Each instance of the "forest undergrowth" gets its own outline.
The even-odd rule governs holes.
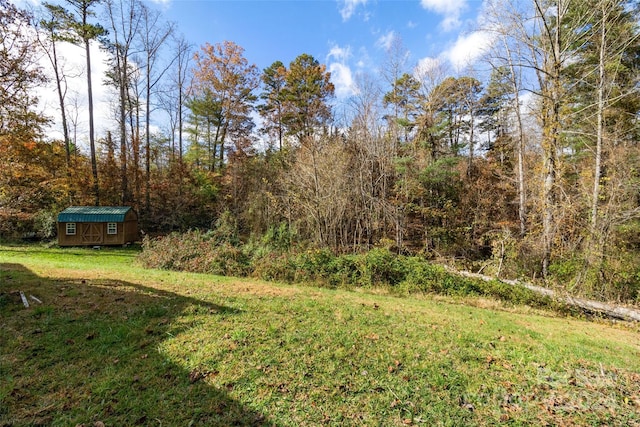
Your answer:
[[[207,232],[195,230],[184,233],[174,233],[161,237],[144,239],[138,259],[143,266],[150,268],[250,278],[294,284],[303,284],[327,288],[352,290],[359,289],[382,291],[395,295],[433,294],[456,297],[479,296],[493,298],[512,305],[524,305],[567,313],[573,310],[563,303],[523,287],[510,285],[498,280],[488,281],[457,275],[443,266],[419,256],[409,256],[395,253],[388,247],[378,247],[359,254],[336,254],[327,248],[294,248],[283,242],[281,233],[272,232],[259,241],[254,241],[244,244],[223,233],[218,229]]]

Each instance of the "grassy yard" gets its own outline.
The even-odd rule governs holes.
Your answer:
[[[372,426],[433,425],[585,425],[640,426],[640,330],[637,325],[615,324],[562,317],[522,307],[507,307],[486,299],[451,300],[433,296],[402,298],[377,293],[351,292],[143,269],[135,264],[135,250],[49,249],[37,246],[0,246],[0,426],[44,425],[51,426],[191,426],[265,425],[270,426],[360,425]],[[24,308],[18,291],[23,291],[31,305]]]

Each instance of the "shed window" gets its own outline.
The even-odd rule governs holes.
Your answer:
[[[76,223],[66,223],[66,235],[76,235]]]
[[[107,223],[107,234],[109,235],[113,235],[117,234],[117,223]]]

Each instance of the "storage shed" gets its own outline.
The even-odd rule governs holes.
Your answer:
[[[96,207],[73,206],[66,209],[59,214],[57,227],[58,235],[58,245],[63,246],[85,246],[118,245],[134,242],[138,239],[138,217],[135,211],[130,207],[125,206],[119,207],[108,206]]]

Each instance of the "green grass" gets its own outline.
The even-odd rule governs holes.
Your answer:
[[[49,249],[37,246],[0,246],[0,426],[43,425],[57,426],[92,425],[100,420],[107,426],[265,425],[270,426],[360,425],[375,426],[412,425],[640,425],[640,329],[633,325],[586,321],[522,307],[506,307],[488,299],[400,298],[391,295],[293,286],[212,276],[143,269],[136,265],[134,250]],[[41,299],[24,309],[18,291]]]

